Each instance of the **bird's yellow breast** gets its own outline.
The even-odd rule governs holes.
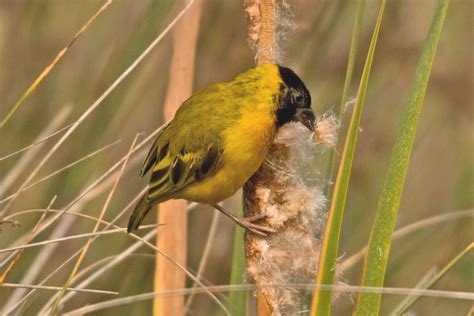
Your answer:
[[[225,143],[225,148],[222,159],[222,166],[217,173],[199,182],[191,185],[182,191],[180,194],[183,198],[202,203],[213,204],[217,203],[234,194],[257,170],[263,162],[267,154],[276,130],[274,120],[269,114],[263,114],[250,117],[243,116],[238,125],[228,129],[226,132]]]

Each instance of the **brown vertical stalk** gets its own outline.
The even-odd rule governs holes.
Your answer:
[[[296,289],[262,286],[270,284],[279,285],[293,283],[307,283],[313,281],[320,248],[320,240],[314,237],[322,232],[325,216],[324,210],[325,198],[319,185],[311,177],[308,171],[314,169],[314,165],[306,166],[313,155],[334,145],[336,123],[331,116],[322,116],[317,123],[314,134],[301,124],[287,124],[280,128],[270,149],[265,162],[244,186],[244,216],[266,215],[258,224],[272,228],[276,232],[264,237],[246,233],[245,240],[246,266],[249,280],[256,284],[257,316],[278,315],[296,315],[300,310],[302,293]],[[244,5],[249,21],[249,42],[256,48],[258,64],[275,63],[277,50],[277,37],[276,30],[283,26],[277,18],[283,15],[285,0],[245,0]],[[303,175],[300,167],[306,167]]]
[[[201,10],[201,0],[196,0],[193,6],[175,27],[173,34],[173,55],[170,68],[169,84],[164,109],[165,120],[172,118],[179,105],[192,94],[194,67],[194,62]],[[157,247],[176,261],[182,265],[186,265],[187,237],[187,203],[183,200],[172,200],[161,204],[157,207],[158,217],[158,222],[167,225],[160,227],[157,239]],[[154,284],[155,292],[177,289],[185,287],[185,274],[168,260],[157,254]],[[164,298],[155,298],[153,306],[154,315],[184,315],[184,296],[179,296]],[[178,0],[180,6],[186,5],[190,0]]]
[[[276,13],[275,0],[245,0],[244,5],[249,21],[249,41],[256,46],[257,52],[257,64],[260,65],[268,63],[275,63],[276,35]],[[249,217],[251,213],[258,213],[258,201],[254,198],[255,194],[255,188],[265,181],[263,173],[260,169],[244,187],[244,197],[245,203],[244,214]],[[257,315],[262,316],[271,315],[272,309],[268,301],[258,287],[256,292],[257,302]],[[245,245],[247,259],[251,256],[254,251],[252,244],[253,240],[247,236]]]
[[[261,22],[260,31],[260,35],[258,39],[257,57],[257,61],[258,65],[270,63],[275,63],[276,34],[276,13],[275,0],[261,0],[259,5],[260,9]]]

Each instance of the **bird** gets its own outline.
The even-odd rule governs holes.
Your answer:
[[[221,207],[218,203],[231,196],[242,187],[264,162],[276,134],[281,127],[290,122],[299,122],[313,132],[316,118],[311,106],[311,94],[298,75],[292,69],[276,64],[263,64],[245,71],[230,81],[212,84],[194,94],[180,105],[174,117],[158,134],[145,159],[140,174],[141,178],[151,170],[151,175],[148,189],[138,202],[129,220],[127,231],[129,233],[138,228],[153,206],[171,199],[183,199],[213,206],[241,226],[252,233],[265,236],[275,231],[270,228],[254,223],[266,216],[262,215],[239,218]]]

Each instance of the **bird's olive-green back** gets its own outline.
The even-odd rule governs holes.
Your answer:
[[[244,72],[232,81],[223,83],[213,84],[197,92],[180,106],[173,119],[157,138],[143,165],[142,174],[153,168],[153,172],[148,195],[150,201],[167,198],[175,192],[205,176],[209,176],[215,173],[223,163],[223,153],[225,149],[225,135],[227,131],[239,123],[243,114],[266,112],[270,116],[274,115],[277,105],[281,80],[278,74],[278,69],[276,65],[264,65]]]

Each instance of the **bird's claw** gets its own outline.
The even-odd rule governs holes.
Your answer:
[[[267,215],[263,214],[238,219],[237,223],[248,231],[255,234],[260,236],[267,237],[268,235],[276,232],[276,230],[267,226],[260,225],[254,224],[254,222],[267,218]]]

